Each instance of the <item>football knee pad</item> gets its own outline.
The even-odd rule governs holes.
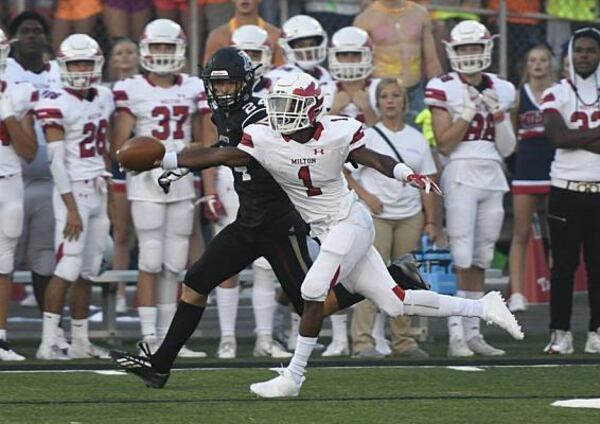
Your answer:
[[[165,234],[166,234],[164,259],[165,267],[171,271],[178,273],[184,270],[187,264],[188,260],[189,240],[193,230],[194,214],[194,207],[191,200],[168,205]]]
[[[83,261],[80,255],[77,256],[69,254],[64,254],[59,260],[56,266],[54,273],[57,276],[68,282],[73,282],[77,280],[81,274]]]
[[[139,270],[149,273],[158,273],[162,270],[163,254],[163,245],[160,240],[145,240],[139,239],[139,253],[138,266]]]
[[[0,252],[0,274],[9,274],[13,272],[14,268],[14,249]]]

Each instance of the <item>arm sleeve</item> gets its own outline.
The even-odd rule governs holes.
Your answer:
[[[63,140],[48,143],[48,151],[50,170],[54,183],[56,189],[61,195],[72,191],[71,183],[65,164],[65,157],[66,153],[65,144]]]

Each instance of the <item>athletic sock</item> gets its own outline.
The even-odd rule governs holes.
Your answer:
[[[478,316],[464,317],[462,321],[465,338],[465,341],[471,340],[474,337],[478,336],[480,333],[480,320],[481,312]],[[475,303],[480,304],[482,309],[481,302],[476,302],[483,297],[484,293],[481,291],[465,291],[465,298],[470,299]]]
[[[81,344],[89,343],[88,332],[88,319],[71,319],[71,332],[72,342],[83,343]]]
[[[294,354],[287,368],[298,385],[302,382],[302,378],[310,356],[317,342],[317,337],[305,337],[298,334]]]
[[[347,315],[347,312],[344,311],[330,316],[332,327],[332,342],[340,344],[348,345]]]
[[[177,308],[177,303],[170,303],[168,304],[157,304],[157,323],[156,327],[157,331],[157,337],[160,341],[165,337]]]
[[[256,326],[255,331],[258,336],[263,335],[271,336],[273,332],[273,319],[276,306],[275,295],[275,276],[272,270],[255,265],[253,265],[253,276],[252,299],[252,303]]]
[[[7,333],[6,329],[0,329],[0,341],[6,341],[7,335]]]
[[[153,366],[158,372],[165,373],[169,372],[179,352],[182,347],[192,335],[199,323],[206,307],[193,305],[180,300],[167,333],[161,345],[151,358],[151,362]]]
[[[157,308],[154,306],[139,306],[138,309],[142,337],[145,339],[151,338],[155,338],[157,332],[156,328],[157,314]]]
[[[55,342],[58,326],[61,319],[61,316],[58,314],[48,312],[44,312],[43,315],[42,341],[42,344],[48,346],[55,344]]]

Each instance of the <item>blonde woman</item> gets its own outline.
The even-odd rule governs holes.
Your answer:
[[[351,173],[346,173],[348,184],[369,208],[372,214],[376,232],[374,245],[386,262],[411,251],[417,247],[419,239],[424,231],[435,240],[440,230],[435,219],[436,201],[434,196],[421,193],[416,189],[377,173],[364,166]],[[402,160],[415,171],[425,175],[435,175],[437,171],[428,143],[422,134],[404,122],[407,99],[407,92],[396,79],[383,79],[376,88],[377,105],[381,118],[379,122],[365,131],[367,147],[380,153]],[[375,349],[371,335],[377,310],[371,301],[363,301],[355,307],[352,323],[353,352],[356,356],[367,357],[380,356]],[[391,321],[392,343],[392,354],[417,358],[425,358],[429,355],[419,348],[416,341],[407,335],[410,324],[410,318],[401,317]]]
[[[542,114],[540,108],[543,92],[553,84],[552,63],[552,54],[546,46],[536,46],[527,52],[525,59],[525,70],[513,114],[514,126],[517,130],[518,140],[517,157],[514,177],[512,184],[514,226],[509,258],[511,295],[509,302],[509,309],[514,312],[527,310],[527,300],[523,294],[525,262],[525,254],[531,230],[533,217],[540,204],[545,204],[550,190],[550,165],[554,157],[555,150],[545,136]]]

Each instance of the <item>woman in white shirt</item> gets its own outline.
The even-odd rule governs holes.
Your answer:
[[[435,196],[421,193],[416,189],[401,182],[386,177],[366,167],[362,167],[352,172],[346,172],[349,187],[355,190],[360,199],[368,206],[372,214],[376,232],[374,244],[384,259],[388,262],[416,248],[424,230],[434,241],[439,233],[439,226],[436,219],[437,206]],[[376,91],[377,105],[381,118],[379,122],[365,131],[367,147],[380,153],[388,155],[404,162],[416,172],[426,175],[435,175],[437,171],[428,143],[421,133],[403,122],[407,100],[406,91],[396,79],[383,79],[379,84]],[[377,356],[371,335],[377,309],[370,301],[363,301],[355,307],[352,323],[353,352],[357,356],[369,357]],[[428,357],[427,353],[421,350],[414,339],[405,335],[410,326],[410,317],[401,317],[390,322],[393,354],[417,358]]]

